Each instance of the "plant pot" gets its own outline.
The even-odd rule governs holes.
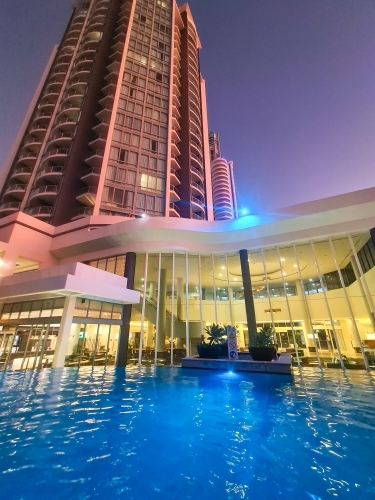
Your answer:
[[[220,355],[220,356],[224,357],[228,357],[228,345],[225,341],[225,343],[219,344],[220,350],[221,350]]]
[[[220,346],[216,345],[210,346],[201,346],[197,345],[197,351],[200,358],[213,359],[218,359],[221,353],[221,349]]]
[[[249,347],[249,351],[254,361],[271,361],[276,355],[276,348],[272,346],[268,347]]]

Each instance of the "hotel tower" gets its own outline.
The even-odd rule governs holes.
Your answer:
[[[175,0],[88,0],[77,2],[62,41],[51,56],[0,180],[0,371],[120,366],[179,365],[184,357],[193,356],[209,325],[215,324],[236,326],[238,350],[245,351],[254,344],[254,335],[264,325],[271,326],[280,351],[291,353],[293,366],[372,369],[375,365],[375,187],[370,187],[267,212],[235,218],[232,167],[221,155],[218,134],[208,134],[204,80],[200,76],[199,53],[200,43],[188,5],[178,8]]]
[[[213,204],[214,220],[223,220],[234,219],[238,217],[238,211],[234,177],[233,166],[233,162],[227,160],[221,156],[220,142],[219,135],[213,131],[209,131],[209,144],[211,165]]]
[[[200,73],[199,54],[200,42],[188,4],[178,8],[174,0],[82,0],[76,2],[67,28],[60,44],[53,52],[14,148],[14,155],[6,167],[6,179],[1,192],[0,218],[20,211],[56,226],[90,215],[114,215],[132,218],[143,215],[213,220],[205,87]]]

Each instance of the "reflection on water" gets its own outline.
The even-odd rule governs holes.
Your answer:
[[[60,498],[91,499],[117,495],[132,499],[235,499],[239,498],[266,499],[357,498],[368,500],[375,498],[375,479],[373,461],[375,454],[375,391],[374,376],[363,372],[344,373],[337,371],[322,374],[315,369],[307,369],[293,377],[258,374],[214,373],[167,368],[113,369],[107,370],[52,370],[6,373],[0,377],[0,484],[1,498],[13,499]]]

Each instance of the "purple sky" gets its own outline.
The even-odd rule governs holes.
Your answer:
[[[221,135],[222,154],[235,162],[235,173],[239,203],[255,212],[285,206],[375,185],[375,2],[371,0],[190,0],[190,4],[203,46],[201,54],[201,70],[206,81],[208,97],[209,125]],[[59,42],[70,13],[70,0],[7,0],[0,3],[0,115],[0,161],[2,165],[13,141],[53,45]]]

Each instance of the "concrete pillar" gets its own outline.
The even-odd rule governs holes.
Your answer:
[[[360,271],[357,264],[356,260],[354,256],[351,257],[351,262],[359,287],[360,292],[363,299],[367,314],[370,320],[372,329],[372,332],[375,332],[375,320],[374,315],[371,310],[363,285]],[[350,300],[350,295],[349,298]]]
[[[152,322],[148,320],[148,324],[147,329],[145,343],[145,348],[150,348],[153,346],[154,334],[154,325]]]
[[[300,280],[296,280],[295,283],[299,300],[301,313],[303,322],[303,330],[305,337],[306,345],[309,347],[314,347],[314,342],[312,338],[308,338],[308,334],[312,334],[309,313],[307,309],[306,297],[305,296],[305,291],[303,288]]]
[[[156,294],[156,283],[154,282],[150,282],[149,285],[149,298],[155,300]]]
[[[235,326],[236,322],[235,313],[234,315],[233,298],[233,289],[232,287],[228,287],[228,296],[230,312],[231,324],[232,322],[231,326]]]
[[[63,313],[60,325],[57,339],[56,344],[54,356],[52,363],[52,368],[58,368],[64,366],[65,358],[69,340],[70,331],[71,331],[73,315],[75,307],[76,301],[76,297],[70,296],[65,298]]]
[[[127,304],[123,306],[123,312],[122,317],[123,323],[120,330],[120,335],[118,345],[117,366],[126,366],[127,360],[127,353],[129,338],[132,304]],[[136,261],[136,254],[133,252],[128,252],[126,255],[124,277],[127,278],[127,288],[133,290],[134,286],[134,282]]]
[[[159,312],[157,330],[157,344],[156,348],[158,353],[165,352],[165,344],[166,322],[166,304],[167,282],[167,269],[160,269],[160,288],[158,291],[158,296]]]
[[[244,291],[245,307],[246,312],[248,329],[249,341],[249,346],[254,346],[255,340],[255,335],[257,331],[254,301],[252,290],[252,286],[249,266],[248,259],[248,254],[247,250],[243,249],[239,251],[240,255],[240,258]]]
[[[184,293],[184,289],[183,278],[177,278],[177,317],[182,320],[183,315],[183,311],[182,302]]]
[[[357,339],[357,335],[353,319],[349,318],[346,318],[346,322],[349,334],[349,347],[354,351],[360,347],[359,343]]]

